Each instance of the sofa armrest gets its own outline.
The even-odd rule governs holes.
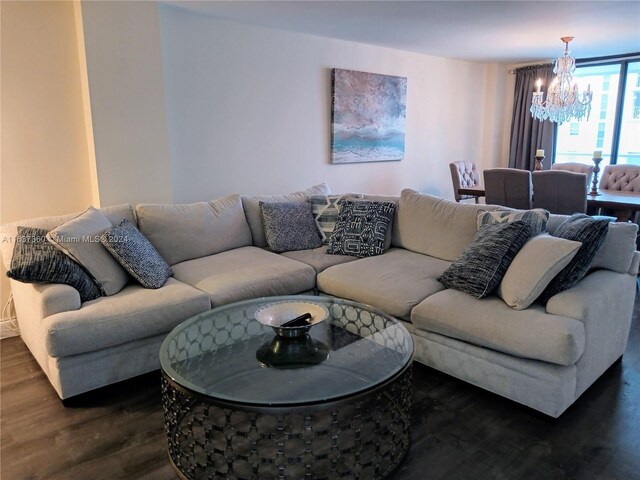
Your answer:
[[[547,313],[574,318],[583,322],[585,333],[585,349],[577,363],[576,398],[580,395],[617,359],[621,357],[625,351],[631,324],[636,288],[636,276],[607,270],[597,270],[588,275],[572,288],[549,299],[546,308]]]
[[[640,267],[640,253],[639,251],[635,251],[632,257],[632,259],[630,267],[628,273],[631,275],[638,275],[640,272],[639,273]]]
[[[546,313],[563,316],[580,320],[584,322],[588,319],[616,318],[623,313],[625,317],[632,311],[635,295],[635,281],[631,275],[607,270],[598,270],[589,274],[573,287],[552,297],[546,304]]]
[[[62,284],[29,284],[11,280],[11,288],[13,293],[15,308],[19,322],[41,319],[51,315],[63,312],[77,310],[81,307],[81,304],[79,292],[71,286]]]

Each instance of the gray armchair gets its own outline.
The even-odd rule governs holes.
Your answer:
[[[569,162],[565,163],[556,163],[552,165],[551,170],[559,170],[585,174],[587,177],[586,182],[587,186],[587,190],[590,190],[594,166],[581,163],[573,162]]]
[[[532,173],[533,189],[533,207],[547,209],[550,213],[570,215],[574,213],[586,213],[587,207],[587,189],[586,174],[560,170],[553,170],[549,171],[537,171]]]
[[[532,186],[531,173],[527,170],[508,168],[496,168],[484,170],[485,199],[487,204],[501,205],[518,209],[532,209]]]
[[[480,176],[476,163],[465,161],[457,161],[449,164],[451,173],[454,196],[456,201],[459,202],[463,200],[474,198],[476,203],[478,203],[478,197],[469,195],[461,195],[458,190],[461,188],[471,188],[480,186]]]

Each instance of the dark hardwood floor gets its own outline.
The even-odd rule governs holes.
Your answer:
[[[411,449],[392,479],[640,479],[640,308],[637,300],[632,330],[624,360],[615,364],[559,419],[553,420],[524,407],[418,364],[414,368],[414,411]],[[12,338],[0,341],[0,476],[2,480],[43,479],[139,479],[160,480],[177,478],[166,456],[158,372],[79,396],[67,408],[63,405],[20,339]]]

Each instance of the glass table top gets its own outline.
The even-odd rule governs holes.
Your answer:
[[[334,400],[359,393],[381,384],[403,370],[412,359],[413,343],[410,333],[399,321],[372,307],[341,299],[313,296],[287,296],[254,299],[219,307],[186,320],[169,333],[160,350],[161,368],[174,382],[192,391],[220,400],[244,404],[278,406],[306,404]],[[308,335],[293,339],[278,338],[272,328],[259,323],[255,318],[256,311],[266,305],[285,301],[300,301],[316,303],[327,308],[329,315],[326,320],[313,326]]]

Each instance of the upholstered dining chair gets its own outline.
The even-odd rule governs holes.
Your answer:
[[[576,162],[568,162],[564,163],[554,163],[551,168],[553,170],[559,170],[572,172],[577,173],[582,173],[587,175],[586,183],[587,185],[587,189],[590,190],[593,172],[594,166]],[[535,186],[534,189],[535,192]]]
[[[476,203],[478,203],[478,196],[462,195],[458,192],[460,188],[471,188],[480,186],[480,178],[479,171],[476,164],[474,162],[464,161],[458,161],[449,163],[455,200],[459,202],[462,200],[470,199],[474,198]]]
[[[533,193],[533,207],[547,209],[550,213],[570,215],[576,213],[586,213],[587,209],[587,189],[586,174],[561,170],[552,170],[548,171],[537,171],[532,173]]]
[[[637,193],[640,195],[640,166],[636,165],[623,165],[609,165],[604,168],[599,184],[599,190],[604,193],[608,191],[614,191]],[[640,212],[636,212],[633,218],[634,222],[640,224]],[[615,212],[605,209],[600,209],[599,213],[604,214],[611,214],[615,215]]]
[[[531,171],[511,168],[495,168],[484,170],[485,199],[487,204],[501,205],[513,208],[522,209],[532,209],[532,188]]]
[[[609,165],[604,168],[604,170],[598,186],[600,190],[607,190],[633,192],[640,193],[640,166],[636,165]]]

